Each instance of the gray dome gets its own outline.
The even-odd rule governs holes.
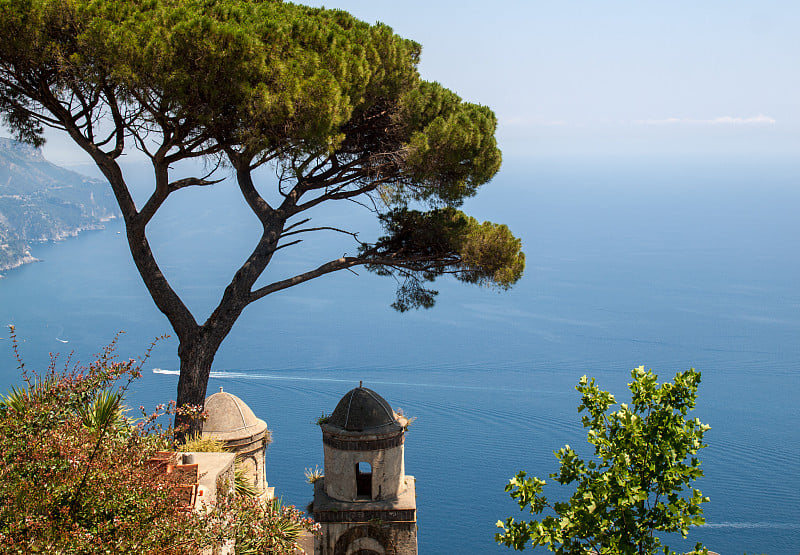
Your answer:
[[[239,398],[232,394],[225,392],[220,387],[220,391],[208,397],[205,402],[205,409],[209,415],[203,425],[203,435],[210,436],[222,440],[233,440],[257,435],[266,432],[267,424],[262,420],[257,418],[251,409]]]
[[[375,392],[365,387],[357,387],[344,395],[326,423],[350,431],[358,432],[382,427],[396,423],[396,417],[393,411],[385,399]]]

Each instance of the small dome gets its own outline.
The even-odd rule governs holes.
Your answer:
[[[266,431],[267,425],[263,420],[257,418],[251,409],[239,398],[232,394],[225,392],[220,387],[220,391],[208,397],[205,402],[205,406],[208,416],[203,426],[203,434],[222,440],[228,440],[257,435]]]
[[[397,423],[395,414],[385,399],[375,392],[367,388],[359,386],[345,394],[326,423],[351,431],[364,431]]]

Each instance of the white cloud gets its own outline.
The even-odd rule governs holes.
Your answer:
[[[773,125],[777,122],[775,119],[760,113],[759,115],[748,117],[739,117],[723,116],[710,119],[680,118],[649,119],[641,120],[635,120],[634,123],[638,125],[671,125],[680,124],[703,125]]]

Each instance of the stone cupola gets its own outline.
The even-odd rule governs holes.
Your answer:
[[[404,460],[405,430],[409,422],[402,416],[395,413],[385,399],[374,391],[360,385],[343,396],[330,416],[321,421],[324,457],[324,476],[315,482],[313,510],[314,517],[321,526],[321,535],[316,540],[316,555],[374,554],[379,555],[417,555],[415,477],[405,475]]]
[[[268,490],[265,474],[265,449],[270,440],[270,434],[264,421],[256,417],[252,410],[238,396],[225,392],[220,386],[220,391],[209,396],[205,401],[205,410],[208,416],[203,426],[202,436],[222,441],[228,451],[235,453],[243,465],[254,486],[263,494]]]
[[[402,492],[405,484],[404,463],[404,426],[386,401],[378,394],[370,389],[361,386],[350,391],[344,395],[327,421],[321,424],[325,459],[325,491],[332,498],[349,501],[394,499]]]

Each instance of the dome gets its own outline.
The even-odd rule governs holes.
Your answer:
[[[203,434],[222,440],[232,440],[262,434],[266,431],[267,425],[263,420],[257,418],[251,409],[239,398],[232,394],[225,392],[220,387],[220,391],[208,397],[205,402],[205,406],[208,416],[203,426]]]
[[[396,417],[393,411],[385,399],[375,392],[367,388],[359,386],[345,394],[326,423],[346,430],[358,432],[383,427],[389,425],[396,424]]]

